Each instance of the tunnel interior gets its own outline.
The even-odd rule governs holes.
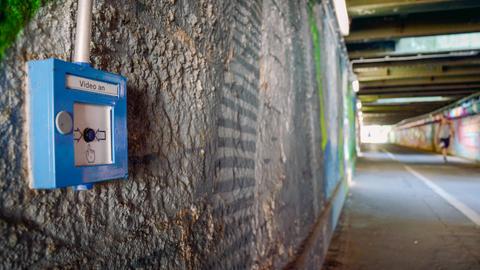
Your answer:
[[[478,230],[480,225],[479,174],[480,147],[479,72],[479,21],[480,1],[377,1],[349,0],[347,6],[351,19],[351,32],[345,39],[354,73],[357,79],[357,111],[359,151],[354,175],[350,187],[350,191],[324,265],[324,269],[475,269],[480,267],[478,249],[480,242]]]
[[[347,2],[349,13],[352,18],[350,35],[345,38],[354,72],[357,76],[360,86],[358,97],[362,104],[364,124],[396,124],[402,120],[426,114],[477,92],[479,88],[478,74],[479,24],[478,18],[479,4],[475,1],[369,1],[353,0]]]

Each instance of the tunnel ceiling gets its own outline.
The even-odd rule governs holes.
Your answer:
[[[427,113],[480,90],[480,15],[480,0],[346,0],[351,24],[350,35],[345,38],[351,62],[360,84],[358,96],[362,104],[363,119],[364,124],[394,124],[404,119]]]

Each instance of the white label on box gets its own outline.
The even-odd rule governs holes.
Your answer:
[[[116,84],[107,83],[89,79],[72,75],[66,75],[66,88],[90,92],[114,96],[118,96],[118,85]]]

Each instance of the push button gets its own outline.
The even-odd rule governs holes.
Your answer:
[[[95,131],[93,129],[89,128],[85,128],[83,134],[83,135],[85,142],[89,143],[90,142],[95,140]]]

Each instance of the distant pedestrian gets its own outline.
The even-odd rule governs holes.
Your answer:
[[[437,136],[435,136],[439,139],[443,157],[445,164],[447,161],[447,154],[451,139],[452,141],[454,134],[454,132],[453,125],[451,121],[444,116],[442,114],[442,117],[439,126],[437,130]]]

